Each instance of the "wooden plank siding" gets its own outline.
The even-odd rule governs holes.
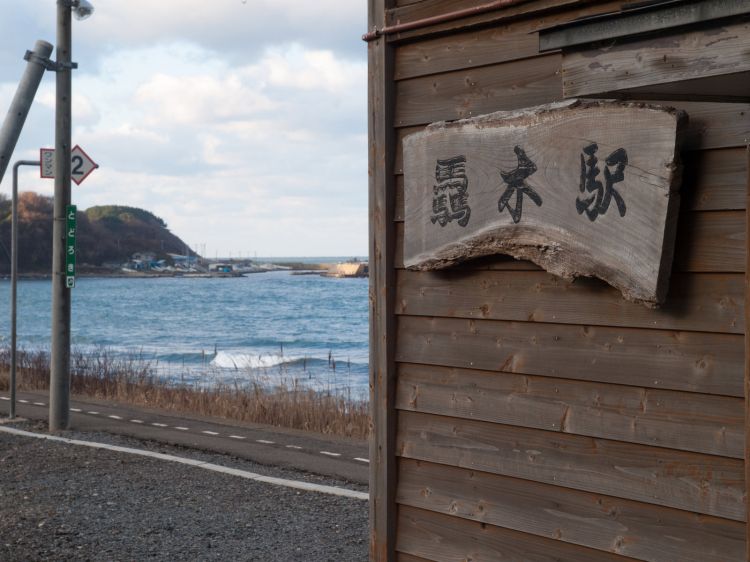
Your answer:
[[[401,505],[399,509],[398,527],[399,531],[396,548],[400,552],[419,556],[432,561],[445,562],[467,561],[482,562],[510,561],[517,562],[635,562],[633,558],[617,555],[515,531],[496,526]]]
[[[618,291],[599,280],[584,278],[568,281],[542,271],[519,271],[515,272],[450,269],[436,272],[416,272],[401,270],[397,272],[398,299],[395,312],[402,315],[504,320],[569,324],[580,324],[582,320],[591,325],[744,334],[744,280],[742,275],[713,273],[703,274],[677,274],[673,276],[667,302],[661,307],[654,310],[624,300]]]
[[[624,301],[616,290],[595,279],[562,280],[529,263],[500,256],[479,259],[441,272],[413,272],[403,268],[403,138],[428,124],[557,101],[563,98],[562,53],[538,54],[538,29],[622,6],[625,2],[591,2],[576,0],[530,0],[500,10],[392,35],[385,42],[393,47],[391,119],[393,139],[393,166],[384,166],[392,205],[387,225],[393,245],[387,280],[381,276],[372,291],[386,291],[393,326],[388,327],[394,371],[389,376],[391,400],[378,402],[374,423],[393,422],[387,468],[392,505],[380,518],[390,518],[394,552],[381,550],[377,560],[428,561],[591,561],[714,562],[746,559],[745,445],[746,207],[746,139],[750,137],[750,104],[676,100],[648,101],[684,109],[690,119],[683,143],[682,204],[671,285],[664,307],[653,309]],[[384,23],[392,25],[486,3],[481,0],[395,0]]]
[[[745,266],[745,211],[718,211],[716,212],[683,212],[679,219],[673,272],[731,273],[743,273]],[[403,269],[403,223],[395,223],[396,244],[395,267]],[[512,262],[505,258],[497,262],[501,269]],[[478,267],[485,268],[492,260],[479,261]],[[462,267],[471,268],[478,264],[473,261]]]
[[[511,22],[518,29],[536,30],[563,23],[582,17],[610,12],[619,9],[627,1],[565,0],[518,0],[515,5],[510,5],[501,10],[497,10],[405,31],[389,36],[389,41],[396,43],[418,40],[425,40],[435,36],[452,35],[470,30],[474,31],[490,25],[499,26]],[[474,8],[488,3],[488,0],[424,0],[420,2],[409,2],[409,5],[399,6],[388,11],[388,25],[408,23],[428,17],[445,14],[467,8]]]
[[[740,335],[559,324],[429,317],[399,316],[396,361],[570,379],[739,397],[743,396],[743,339]]]
[[[399,411],[396,454],[403,457],[496,474],[599,494],[607,495],[739,521],[745,521],[744,486],[744,464],[742,460],[562,433],[437,415]]]
[[[745,546],[743,523],[713,517],[699,516],[686,511],[650,505],[599,494],[591,494],[525,480],[409,459],[400,459],[398,501],[404,505],[493,525],[642,560],[678,560],[682,562],[723,562],[728,559],[741,560]]]
[[[588,49],[579,51],[575,50],[566,55],[563,73],[563,89],[565,97],[593,95],[606,98],[608,92],[627,91],[637,87],[641,91],[658,91],[654,86],[694,79],[725,76],[750,71],[750,58],[746,55],[750,47],[750,23],[741,21],[717,23],[708,34],[704,29],[699,29],[677,33],[661,33],[653,37],[641,39],[635,48],[631,42],[615,42],[595,51]],[[736,77],[743,82],[749,78],[745,75]]]
[[[744,459],[743,402],[741,398],[672,391],[556,378],[453,368],[404,363],[399,365],[396,407],[401,410],[448,416],[642,444]],[[680,430],[690,426],[690,433]]]
[[[685,511],[649,505],[604,495],[585,493],[553,485],[542,484],[494,474],[403,458],[399,462],[399,483],[397,499],[403,505],[488,524],[612,553],[649,561],[669,560],[684,562],[722,562],[741,559],[745,547],[743,523],[697,515]]]

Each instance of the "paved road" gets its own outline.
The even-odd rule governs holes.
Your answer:
[[[71,400],[71,429],[79,431],[101,431],[232,455],[266,465],[288,467],[365,484],[369,473],[368,447],[366,442],[351,439],[328,437],[301,431],[160,411],[86,398]],[[46,392],[18,392],[17,415],[34,420],[46,420],[48,416],[48,397]],[[8,392],[0,392],[0,415],[8,416],[10,403]]]

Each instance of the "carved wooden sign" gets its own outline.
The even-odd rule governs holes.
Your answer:
[[[548,271],[562,277],[595,276],[621,290],[625,298],[651,305],[661,304],[666,294],[671,265],[679,200],[678,134],[687,117],[682,111],[639,104],[570,101],[513,112],[500,112],[467,120],[434,124],[404,139],[405,220],[404,263],[407,268],[420,270],[441,269],[471,258],[500,253],[535,262]]]

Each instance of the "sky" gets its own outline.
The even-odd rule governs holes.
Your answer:
[[[91,0],[96,12],[87,20],[73,22],[73,60],[80,65],[73,75],[73,145],[78,144],[101,166],[79,186],[73,185],[73,201],[81,210],[94,205],[118,204],[145,208],[165,220],[170,230],[206,256],[358,256],[367,255],[367,180],[366,47],[360,38],[366,27],[366,2],[360,0]],[[4,118],[24,67],[23,54],[40,38],[55,44],[56,0],[0,0],[0,116]],[[12,159],[38,159],[38,148],[54,146],[54,73],[45,76]],[[52,195],[54,180],[42,180],[36,168],[25,168],[20,177],[19,188]],[[0,186],[1,193],[11,195],[10,168]]]

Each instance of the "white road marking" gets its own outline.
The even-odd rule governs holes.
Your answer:
[[[229,438],[241,440],[243,440],[247,438],[243,436],[233,435],[229,435]]]
[[[181,426],[175,426],[174,429],[182,431],[187,431],[189,428]]]
[[[93,415],[97,415],[100,413],[97,411],[89,411],[86,413]]]
[[[0,400],[8,401],[11,399],[8,397],[2,396],[1,398],[0,396]]]
[[[167,424],[153,422],[153,423],[150,424],[157,427],[167,427]]]
[[[82,412],[82,410],[78,408],[70,408],[70,411],[75,412]]]
[[[320,455],[321,454],[334,457],[339,457],[342,455],[339,453],[330,452],[326,451],[320,451]]]
[[[261,475],[247,471],[222,466],[197,460],[144,450],[101,443],[77,440],[44,434],[35,433],[4,426],[0,426],[0,432],[21,436],[47,440],[74,445],[108,450],[173,462],[261,482],[290,488],[351,498],[365,501],[369,500],[369,493],[342,488],[280,478]]]
[[[205,430],[203,430],[202,433],[213,436],[219,435],[219,433],[211,431]]]
[[[287,448],[298,450],[302,449],[302,447],[301,446],[291,445],[286,445],[286,449]]]
[[[138,424],[143,424],[144,422],[142,420],[136,419],[131,419],[130,422]]]
[[[122,417],[115,415],[108,415],[109,418],[118,420],[122,420]]]
[[[21,403],[28,403],[28,400],[22,399],[17,400]]]
[[[354,460],[357,461],[368,463],[370,462],[369,459],[357,457],[355,457]]]
[[[276,444],[274,443],[276,442],[267,440],[259,439],[255,441],[262,444]]]
[[[41,402],[33,402],[34,405],[41,406],[46,406],[46,404]]]

